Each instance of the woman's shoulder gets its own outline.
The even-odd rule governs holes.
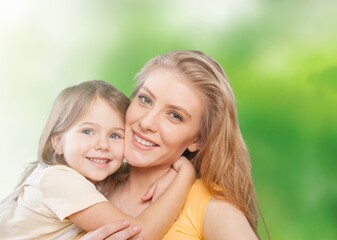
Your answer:
[[[212,196],[209,192],[201,179],[197,179],[193,184],[191,188],[189,193],[189,197],[192,196],[202,196],[203,198],[210,199]]]
[[[192,186],[189,192],[189,194],[182,210],[178,218],[163,239],[164,240],[183,239],[196,240],[203,239],[203,221],[206,207],[212,196],[207,190],[202,180],[198,179]]]
[[[197,179],[193,184],[190,190],[187,198],[184,207],[188,209],[195,209],[195,211],[199,211],[201,216],[203,213],[208,203],[212,197],[212,196],[206,187],[201,179]]]
[[[240,210],[230,203],[223,200],[211,199],[208,203],[205,212],[203,230],[206,238],[211,239],[217,239],[217,237],[223,237],[223,239],[257,239],[246,217]]]

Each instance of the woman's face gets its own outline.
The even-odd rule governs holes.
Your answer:
[[[200,145],[198,141],[202,112],[202,105],[200,97],[197,90],[187,83],[183,76],[172,71],[164,69],[156,69],[148,74],[142,87],[136,95],[130,105],[126,115],[125,138],[125,157],[130,165],[137,167],[149,167],[164,168],[169,166],[180,157],[187,148],[192,152],[198,150]]]

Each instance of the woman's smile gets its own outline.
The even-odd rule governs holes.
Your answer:
[[[134,131],[133,137],[136,142],[145,147],[149,148],[153,147],[157,147],[158,145],[154,143],[150,140],[147,138],[143,136],[141,136],[138,132],[137,135]]]

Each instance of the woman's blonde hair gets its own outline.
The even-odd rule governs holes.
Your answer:
[[[86,112],[94,101],[98,98],[100,98],[107,102],[112,108],[118,112],[124,121],[126,112],[129,105],[129,99],[121,92],[110,84],[106,82],[97,80],[83,82],[77,85],[72,86],[65,89],[59,94],[54,103],[40,138],[38,153],[38,160],[30,164],[25,171],[21,180],[20,184],[25,180],[36,167],[38,163],[50,165],[67,165],[63,157],[56,153],[52,145],[52,136],[56,134],[62,134],[77,122]]]
[[[150,60],[141,70],[136,76],[137,81],[135,90],[132,96],[135,96],[144,83],[145,80],[149,73],[158,68],[163,68],[180,74],[201,94],[203,106],[203,115],[200,127],[200,137],[201,149],[194,154],[186,152],[184,154],[191,159],[198,175],[203,181],[210,193],[216,198],[225,200],[231,203],[241,210],[245,215],[257,235],[257,201],[251,177],[251,172],[250,157],[240,131],[235,100],[234,95],[227,78],[221,66],[213,59],[198,51],[173,51],[164,55],[160,55]]]

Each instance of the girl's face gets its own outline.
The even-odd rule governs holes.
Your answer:
[[[124,122],[120,114],[101,98],[97,98],[90,107],[84,116],[63,134],[54,136],[52,139],[53,146],[57,154],[63,154],[65,160],[69,166],[94,183],[103,180],[108,176],[115,172],[120,166],[123,160],[124,140]]]
[[[176,73],[165,69],[157,69],[148,74],[144,84],[132,101],[129,107],[126,115],[125,134],[125,157],[129,164],[135,167],[146,167],[165,168],[169,166],[180,157],[185,150],[188,149],[193,152],[199,149],[200,145],[198,141],[199,132],[202,115],[202,105],[200,97],[195,89],[186,83],[182,75]]]

